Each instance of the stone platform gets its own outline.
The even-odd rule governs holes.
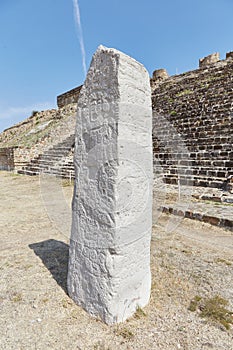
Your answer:
[[[233,231],[233,195],[226,191],[215,189],[196,187],[191,188],[187,186],[182,186],[180,189],[180,198],[179,195],[179,190],[177,185],[168,185],[166,184],[162,191],[165,191],[165,195],[161,194],[162,190],[154,190],[156,195],[160,198],[157,208],[160,211],[178,216],[208,223],[216,226],[223,227],[229,230]]]

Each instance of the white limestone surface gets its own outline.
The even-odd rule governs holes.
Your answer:
[[[134,313],[139,306],[143,307],[148,303],[150,296],[151,281],[150,264],[150,247],[152,220],[152,123],[151,94],[149,76],[145,68],[139,63],[130,57],[116,50],[100,46],[94,55],[84,84],[79,97],[78,104],[74,160],[76,175],[72,212],[72,226],[70,244],[68,276],[68,291],[71,298],[93,316],[99,317],[107,324],[122,322]]]

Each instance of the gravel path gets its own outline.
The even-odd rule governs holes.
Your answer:
[[[173,350],[178,349],[199,350],[204,349],[229,350],[233,349],[233,327],[228,330],[221,324],[199,316],[201,311],[189,312],[190,301],[197,295],[204,300],[218,295],[229,302],[228,309],[233,310],[233,275],[232,232],[203,223],[180,218],[176,221],[168,215],[154,212],[154,223],[151,250],[152,288],[150,304],[143,310],[138,310],[136,315],[123,324],[109,327],[98,320],[92,318],[84,311],[72,302],[66,293],[66,282],[68,251],[68,232],[60,231],[58,226],[48,218],[48,211],[41,198],[39,178],[35,177],[16,176],[10,173],[0,172],[0,196],[1,200],[0,223],[0,268],[1,274],[0,297],[0,349],[28,350],[73,349],[89,350],[140,349],[154,349]],[[68,204],[73,189],[68,185],[62,189]]]

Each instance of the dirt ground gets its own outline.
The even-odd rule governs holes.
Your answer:
[[[184,219],[174,223],[175,231],[167,231],[167,223],[174,219],[166,215],[155,213],[151,249],[152,287],[150,304],[143,310],[139,309],[136,315],[123,324],[108,326],[90,316],[78,306],[74,304],[67,294],[66,285],[69,233],[69,205],[73,187],[64,182],[59,185],[43,181],[37,177],[28,177],[0,171],[0,274],[1,278],[0,293],[0,349],[28,350],[77,349],[85,350],[144,349],[155,349],[172,350],[179,349],[198,350],[205,349],[228,350],[233,349],[233,327],[230,323],[232,319],[230,315],[229,329],[212,317],[200,317],[204,304],[193,311],[189,310],[191,300],[207,300],[219,296],[229,303],[227,307],[229,311],[233,311],[233,236],[231,232],[199,222]],[[55,191],[60,185],[60,193]]]

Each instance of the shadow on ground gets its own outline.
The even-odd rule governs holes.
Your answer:
[[[34,252],[42,261],[43,263],[50,272],[57,283],[61,286],[63,290],[67,293],[67,278],[68,264],[69,250],[69,246],[63,242],[52,239],[28,245]]]

